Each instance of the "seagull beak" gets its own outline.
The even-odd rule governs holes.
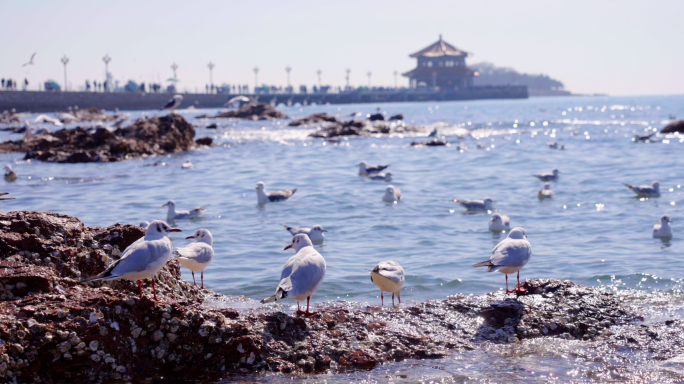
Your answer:
[[[328,232],[328,230],[324,229],[323,228],[322,232]]]
[[[286,250],[292,248],[292,244],[290,244],[283,249]]]
[[[182,230],[177,228],[173,228],[168,231],[169,232],[182,232]]]
[[[165,204],[160,207],[165,207],[169,205],[167,204]]]
[[[189,236],[185,238],[187,239],[194,239],[195,238],[194,234],[193,236]]]

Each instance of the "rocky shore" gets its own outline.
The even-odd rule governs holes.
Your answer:
[[[372,123],[368,121],[360,120],[348,120],[344,121],[336,121],[310,134],[310,137],[319,138],[333,138],[345,136],[356,137],[360,137],[381,134],[399,134],[413,132],[420,132],[426,130],[420,127],[408,126],[403,124],[379,122],[377,123]]]
[[[353,369],[371,369],[386,362],[443,357],[450,353],[483,347],[487,343],[516,343],[522,340],[543,337],[590,341],[604,348],[628,348],[649,352],[653,359],[665,359],[677,354],[684,342],[679,319],[640,325],[638,315],[622,303],[617,294],[554,279],[525,281],[529,293],[517,297],[499,292],[476,296],[458,296],[392,307],[366,306],[342,301],[316,305],[317,314],[305,318],[270,307],[239,311],[231,308],[231,302],[251,300],[241,297],[226,297],[182,281],[179,264],[172,258],[156,279],[159,302],[154,302],[147,282],[142,301],[138,299],[136,282],[80,283],[81,278],[98,273],[119,256],[126,247],[144,234],[138,226],[117,224],[107,228],[89,227],[70,216],[44,212],[12,212],[0,215],[0,378],[4,381],[53,383],[58,382],[85,383],[122,380],[135,382],[166,379],[201,381],[263,372],[304,373],[338,372]]]
[[[276,109],[268,103],[250,103],[244,105],[237,110],[233,110],[220,113],[213,118],[233,118],[249,120],[269,120],[284,119],[288,118],[287,114]]]
[[[70,129],[64,129],[49,133],[27,137],[22,140],[0,142],[0,153],[13,152],[26,152],[25,159],[36,159],[49,162],[68,163],[95,162],[112,162],[152,155],[173,153],[192,149],[196,145],[193,140],[195,133],[194,127],[178,114],[170,114],[165,116],[148,119],[140,119],[130,126],[111,131],[103,127],[86,129],[81,127]]]
[[[673,122],[669,124],[661,130],[661,133],[674,133],[678,132],[680,133],[684,133],[684,120],[679,120]]]

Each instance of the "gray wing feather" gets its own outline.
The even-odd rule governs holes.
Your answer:
[[[192,243],[185,247],[177,249],[174,253],[179,256],[187,259],[194,260],[200,263],[206,263],[212,260],[214,255],[213,249],[209,244],[203,243],[195,242],[197,243]]]

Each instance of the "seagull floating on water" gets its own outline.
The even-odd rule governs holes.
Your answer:
[[[190,169],[194,168],[194,167],[190,160],[188,160],[182,164],[181,167],[183,169]]]
[[[515,290],[518,294],[528,291],[520,286],[519,272],[530,260],[532,253],[531,245],[527,239],[526,233],[523,228],[517,227],[510,232],[507,238],[494,247],[490,260],[489,260],[472,265],[475,267],[487,266],[487,272],[497,271],[505,274],[506,278],[506,292],[509,293],[515,292],[508,289],[508,274],[517,273],[518,283]]]
[[[405,275],[404,270],[398,262],[394,261],[385,261],[380,263],[370,272],[371,280],[381,291],[381,304],[384,305],[384,299],[383,292],[392,292],[392,303],[394,306],[394,298],[395,294],[398,296],[399,304],[401,304],[401,298],[400,296],[401,290],[405,282]]]
[[[17,179],[17,175],[13,170],[10,164],[7,164],[4,168],[5,173],[4,174],[5,181],[6,180],[11,182],[16,180]]]
[[[392,176],[391,172],[389,172],[382,174],[381,172],[380,174],[368,175],[368,179],[372,180],[390,182],[392,181]]]
[[[510,231],[510,220],[508,216],[498,213],[494,213],[491,218],[489,222],[489,231]]]
[[[359,168],[359,175],[365,176],[370,174],[377,173],[378,173],[390,166],[389,164],[387,165],[374,165],[368,166],[366,162],[364,161],[363,161],[358,164]]]
[[[181,95],[174,95],[167,103],[167,104],[163,106],[160,110],[166,110],[168,109],[173,110],[179,107],[181,103],[183,100],[183,96]]]
[[[453,201],[464,207],[468,210],[493,210],[492,203],[495,201],[488,197],[483,200],[456,199]]]
[[[314,244],[323,242],[324,238],[324,233],[328,231],[321,226],[317,224],[310,228],[291,227],[284,225],[285,229],[289,232],[294,236],[300,234],[306,234]]]
[[[557,142],[548,142],[547,144],[550,149],[558,149],[558,147],[559,147]]]
[[[653,238],[669,238],[673,236],[673,230],[671,226],[672,221],[668,215],[663,215],[658,223],[655,224],[653,228]]]
[[[554,193],[551,189],[551,185],[549,183],[545,183],[543,189],[538,192],[538,198],[541,200],[554,197]]]
[[[635,193],[640,197],[660,197],[660,185],[659,181],[653,181],[651,185],[643,185],[639,186],[635,185],[624,184],[627,188],[631,190]]]
[[[265,191],[265,184],[263,181],[259,181],[256,186],[256,191],[258,200],[258,204],[265,204],[271,202],[277,202],[284,201],[290,198],[297,190],[297,187],[292,190],[284,190],[268,192]]]
[[[558,169],[553,169],[551,173],[544,173],[534,174],[533,176],[538,178],[539,180],[547,182],[548,181],[557,181],[559,178],[559,173],[560,173]]]
[[[191,270],[193,278],[194,286],[196,284],[194,272],[199,271],[201,272],[201,287],[203,290],[203,272],[209,265],[213,259],[214,255],[214,251],[212,246],[213,242],[213,238],[209,230],[205,229],[198,229],[194,235],[186,237],[186,239],[194,239],[198,241],[181,248],[179,248],[174,252],[180,264]]]
[[[319,252],[314,249],[311,241],[306,234],[298,234],[293,237],[291,244],[284,248],[286,250],[294,247],[297,253],[289,259],[283,268],[281,275],[281,279],[276,290],[275,295],[262,300],[261,303],[268,303],[287,298],[297,301],[298,307],[297,313],[309,315],[313,313],[309,311],[309,304],[311,296],[316,292],[323,282],[326,270],[326,264],[324,259]],[[298,303],[306,299],[307,303],[307,310],[302,312]]]
[[[195,218],[199,216],[207,210],[208,206],[198,207],[188,211],[176,211],[176,203],[172,200],[170,200],[161,207],[168,207],[167,220],[177,220],[190,219]]]
[[[154,279],[155,275],[164,267],[170,256],[173,248],[171,241],[167,236],[172,232],[182,232],[180,229],[170,228],[168,224],[161,220],[155,220],[147,227],[145,236],[135,242],[125,249],[120,259],[109,266],[106,270],[99,274],[83,280],[83,282],[89,282],[103,280],[116,280],[120,279],[133,280],[138,280],[140,299],[142,299],[142,279],[152,278],[152,285],[154,296],[154,300],[157,301],[155,284]]]
[[[401,192],[399,188],[392,185],[388,185],[390,186],[387,186],[384,194],[382,200],[386,202],[394,203],[399,201],[401,198]]]

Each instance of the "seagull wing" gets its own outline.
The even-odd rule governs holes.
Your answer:
[[[288,190],[276,191],[268,192],[267,195],[269,199],[269,201],[274,202],[287,200],[290,197],[297,191],[297,188],[296,188],[292,190]]]
[[[491,265],[487,272],[500,269],[496,267],[504,267],[508,266],[515,267],[522,266],[526,264],[531,256],[531,247],[528,241],[524,240],[510,239],[506,239],[500,243],[494,248],[493,253],[490,259]]]
[[[405,275],[403,269],[397,262],[391,261],[380,262],[376,268],[372,271],[396,283],[404,283],[405,279]]]
[[[208,244],[199,242],[195,242],[190,244],[185,247],[179,248],[174,252],[179,258],[183,258],[195,261],[204,264],[209,262],[213,259],[214,253],[213,248]]]

